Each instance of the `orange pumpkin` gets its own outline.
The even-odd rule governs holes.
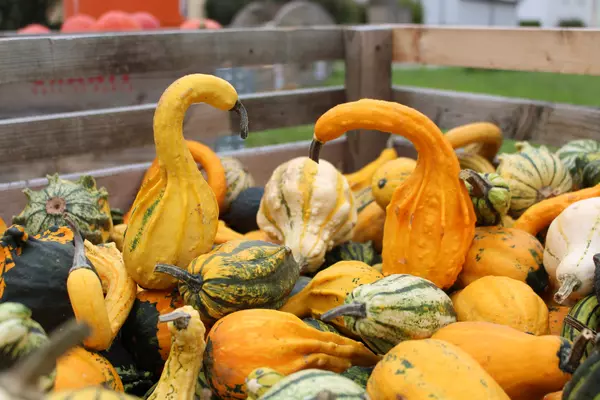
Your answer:
[[[75,347],[57,360],[56,377],[54,389],[56,391],[75,389],[81,389],[90,386],[103,386],[117,392],[124,392],[124,388],[121,380],[117,372],[107,359],[97,353],[91,352],[81,347]]]

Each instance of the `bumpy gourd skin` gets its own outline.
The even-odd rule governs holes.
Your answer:
[[[217,231],[219,209],[215,195],[197,167],[183,137],[182,129],[185,112],[192,103],[205,102],[221,110],[245,111],[237,99],[237,92],[227,81],[210,75],[194,74],[178,79],[163,94],[158,104],[154,118],[154,137],[160,171],[143,184],[135,200],[124,241],[124,259],[128,272],[139,286],[148,289],[167,289],[175,286],[175,279],[165,274],[157,274],[153,272],[156,263],[165,263],[184,268],[197,256],[210,251]],[[247,134],[247,125],[241,135]],[[243,124],[247,122],[243,117]]]
[[[412,142],[419,154],[415,169],[405,183],[397,188],[386,210],[383,247],[383,275],[406,273],[429,279],[441,288],[449,288],[459,274],[474,235],[476,217],[466,188],[459,178],[460,167],[452,147],[437,126],[424,115],[413,109],[397,103],[370,99],[363,99],[358,101],[338,105],[322,115],[316,123],[311,155],[312,159],[318,159],[318,151],[322,144],[334,139],[351,130],[378,130],[403,136]]]

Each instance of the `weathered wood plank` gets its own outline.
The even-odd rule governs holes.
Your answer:
[[[600,108],[576,106],[523,99],[484,95],[401,86],[393,86],[393,100],[412,107],[429,116],[441,129],[450,129],[463,124],[480,121],[494,122],[501,127],[504,137],[519,140],[525,140],[537,143],[558,146],[572,139],[590,138],[595,139],[600,138]]]
[[[347,28],[344,32],[346,51],[346,95],[347,101],[354,101],[364,98],[372,98],[384,100],[390,100],[392,96],[391,88],[392,42],[392,32],[386,28],[365,26],[367,27]],[[369,162],[375,159],[385,145],[389,134],[375,131],[356,131],[347,133],[348,141],[347,160],[345,164],[348,172],[356,171]]]
[[[45,116],[13,119],[0,121],[0,167],[20,162],[51,160],[55,162],[66,156],[106,152],[112,149],[121,149],[145,146],[153,143],[152,126],[155,104]],[[323,112],[345,100],[345,93],[343,87],[331,87],[262,93],[240,96],[242,103],[246,106],[250,120],[250,132],[314,123]],[[187,138],[199,139],[210,145],[217,137],[237,132],[239,124],[238,116],[233,113],[222,112],[206,105],[197,105],[190,108],[184,122],[184,133]]]
[[[275,168],[282,163],[296,157],[307,156],[309,147],[311,141],[303,141],[294,143],[220,153],[220,155],[236,157],[247,167],[255,179],[257,185],[263,185],[267,182]],[[108,189],[110,206],[127,210],[132,203],[138,190],[143,174],[150,164],[145,163],[87,172],[85,173],[95,177],[98,186]],[[38,189],[47,184],[47,180],[43,178],[9,183],[0,185],[0,216],[7,222],[11,221],[13,215],[17,215],[25,205],[25,197],[22,192],[22,188],[29,187]],[[338,168],[343,168],[343,164],[345,145],[345,137],[326,144],[322,152],[322,158],[330,162]],[[82,173],[62,175],[66,179],[77,179]]]
[[[514,70],[555,72],[577,74],[600,75],[600,52],[597,51],[600,40],[600,29],[564,29],[465,27],[402,26],[394,28],[394,62],[413,62],[426,64]]]
[[[67,35],[19,38],[8,38],[0,40],[0,84],[52,79],[56,80],[100,75],[151,74],[173,77],[195,72],[210,71],[220,67],[259,65],[282,63],[300,63],[314,61],[340,59],[344,57],[344,50],[341,27],[300,27],[296,28],[276,28],[149,32],[110,34]]]

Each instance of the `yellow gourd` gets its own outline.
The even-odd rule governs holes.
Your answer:
[[[373,201],[358,213],[357,222],[354,228],[353,233],[352,241],[362,243],[372,241],[376,251],[381,252],[383,247],[383,234],[386,215],[385,210],[378,205],[375,201]]]
[[[412,141],[419,154],[415,170],[404,183],[396,189],[387,208],[382,254],[384,275],[406,273],[426,278],[442,288],[450,288],[460,272],[474,235],[476,218],[470,198],[464,183],[459,179],[460,166],[451,145],[436,125],[424,115],[413,109],[397,103],[370,99],[363,99],[358,101],[341,104],[324,113],[316,123],[310,154],[313,160],[318,161],[320,149],[323,144],[334,139],[351,130],[379,130],[401,135]]]
[[[229,241],[234,240],[245,239],[244,235],[237,232],[227,226],[224,221],[220,220],[219,219],[217,233],[214,240],[214,244],[222,244]]]
[[[238,99],[237,92],[227,81],[211,75],[194,74],[183,77],[174,82],[162,95],[154,115],[154,134],[159,171],[143,184],[135,199],[124,240],[124,259],[128,272],[139,286],[148,289],[169,289],[177,283],[170,275],[154,273],[154,266],[160,262],[185,268],[194,258],[211,250],[217,231],[219,209],[215,195],[197,167],[183,137],[182,128],[185,112],[192,103],[205,102],[221,110],[236,111],[242,115],[242,138],[247,137],[247,119],[245,110]]]
[[[159,316],[159,322],[167,322],[171,337],[171,350],[157,386],[147,399],[152,400],[176,399],[181,400],[194,400],[197,381],[202,364],[203,355],[206,346],[205,339],[205,328],[197,311],[192,306],[183,306],[170,313]]]
[[[447,131],[445,135],[446,138],[454,149],[464,148],[465,153],[477,154],[491,162],[498,152],[503,142],[503,138],[500,128],[495,124],[487,122],[477,122],[460,126]],[[489,172],[487,171],[477,171],[480,172]]]
[[[416,166],[416,161],[410,158],[400,157],[386,163],[379,167],[373,176],[371,184],[371,188],[374,199],[381,208],[385,209],[390,202],[397,187],[404,183],[414,170]]]

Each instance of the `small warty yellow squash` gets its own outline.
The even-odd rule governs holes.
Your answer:
[[[346,178],[329,162],[322,160],[318,164],[307,157],[298,157],[280,165],[276,168],[266,186],[257,217],[257,222],[260,229],[290,248],[302,272],[314,272],[322,265],[326,252],[335,246],[351,239],[353,229],[357,220],[357,212],[354,198]]]

